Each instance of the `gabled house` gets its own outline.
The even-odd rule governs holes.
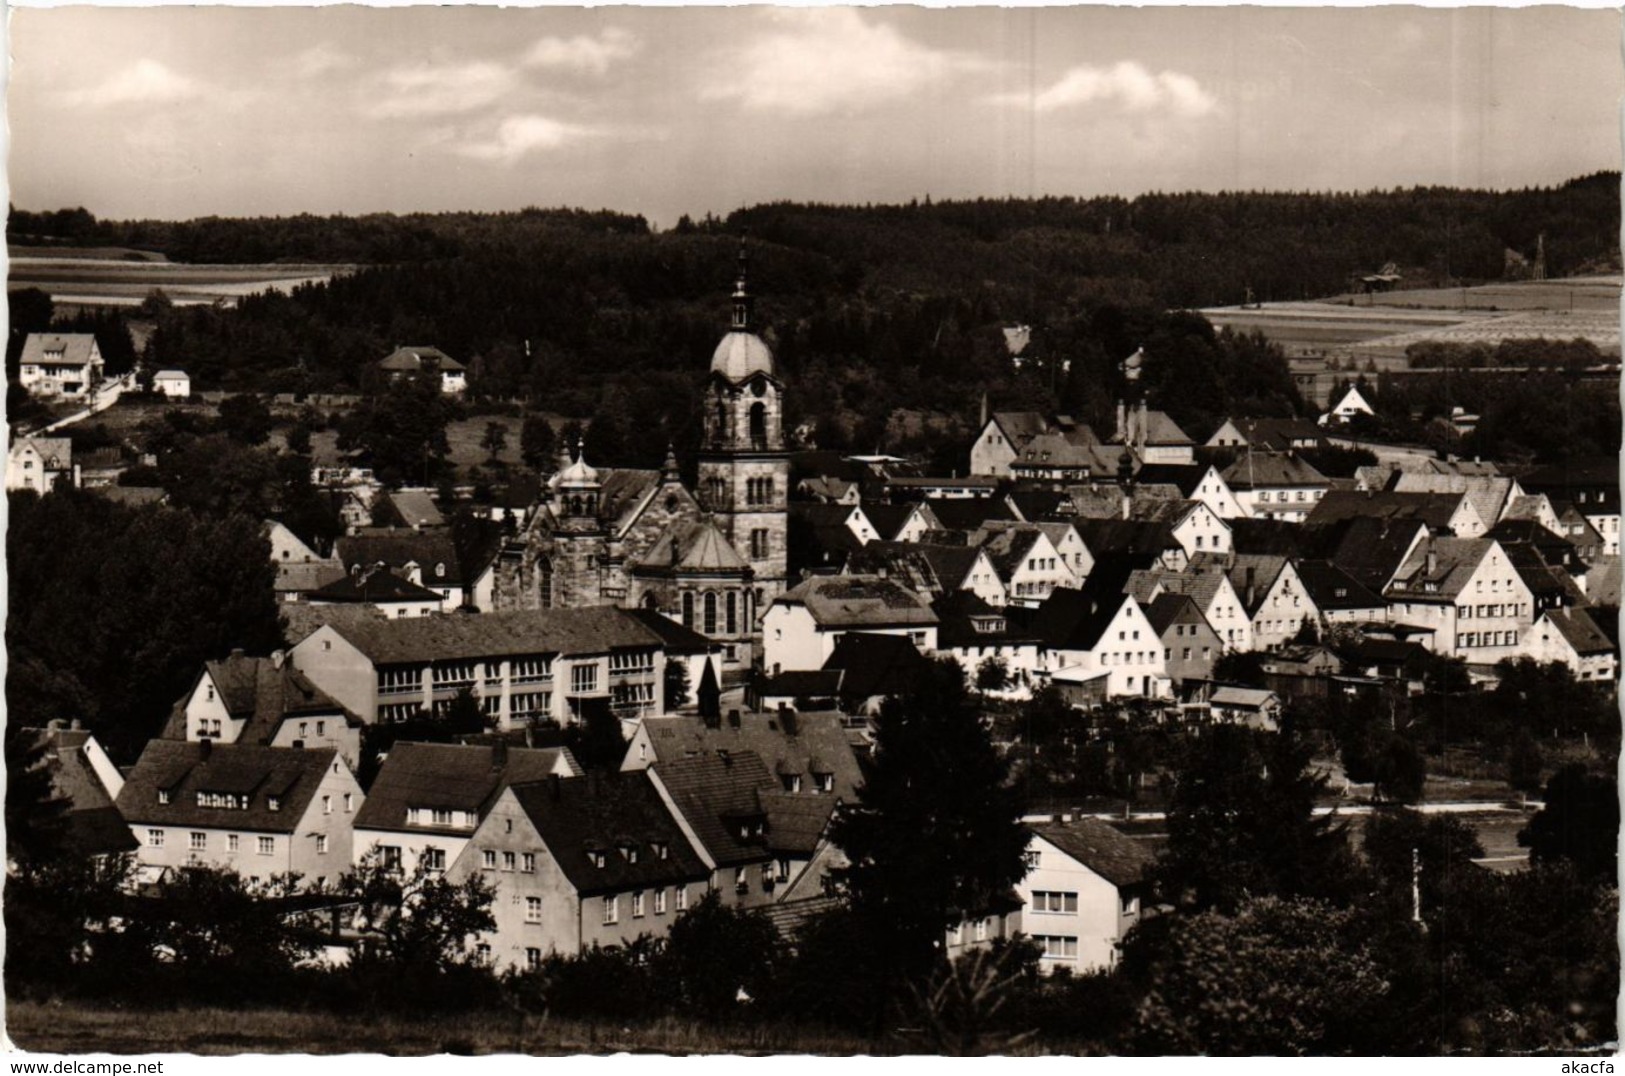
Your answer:
[[[1226,560],[1226,571],[1251,620],[1253,650],[1273,649],[1292,640],[1306,622],[1313,624],[1320,620],[1320,612],[1304,588],[1292,558],[1276,555],[1235,554]]]
[[[1165,464],[1188,465],[1193,463],[1195,442],[1163,411],[1148,409],[1143,399],[1137,408],[1127,407],[1120,401],[1117,410],[1116,430],[1110,444],[1126,446],[1132,450],[1136,459],[1143,464]]]
[[[388,618],[420,617],[442,612],[445,603],[441,593],[419,585],[390,571],[380,564],[369,568],[358,568],[308,592],[304,599],[313,605],[342,605],[368,607]]]
[[[1343,395],[1319,420],[1319,425],[1345,425],[1357,416],[1374,416],[1375,411],[1357,386],[1351,385]]]
[[[621,770],[636,770],[688,758],[752,752],[762,760],[785,792],[827,796],[853,803],[863,779],[839,712],[802,712],[786,709],[759,713],[741,713],[715,723],[691,716],[648,717],[638,721],[621,764]]]
[[[654,786],[709,875],[709,887],[725,905],[750,907],[773,903],[779,882],[780,857],[769,834],[768,813],[760,795],[779,789],[779,783],[755,751],[725,751],[657,763],[647,770]],[[796,865],[786,864],[786,884]],[[833,796],[826,801],[833,810]]]
[[[869,519],[865,506],[861,504],[793,502],[788,508],[791,527],[804,529],[839,528],[845,529],[859,546],[875,540],[890,537],[881,533]]]
[[[376,853],[384,866],[413,871],[421,865],[430,870],[444,870],[456,863],[505,788],[515,783],[578,776],[583,772],[568,748],[517,748],[500,742],[486,746],[399,742],[391,747],[355,820],[354,861]]]
[[[446,526],[447,520],[428,489],[402,489],[385,493],[374,507],[374,525],[389,527],[402,527],[416,531]]]
[[[594,947],[626,944],[641,936],[664,937],[673,922],[703,894],[708,874],[645,772],[575,776],[557,775],[503,786],[481,823],[469,836],[446,876],[455,883],[479,876],[496,890],[491,906],[496,928],[472,938],[475,948],[497,970],[536,970],[550,953],[576,955]]]
[[[348,572],[373,568],[379,565],[419,586],[432,590],[441,595],[444,608],[454,609],[464,605],[467,597],[464,577],[456,546],[449,531],[441,529],[421,531],[378,531],[340,538],[335,545],[334,556]]]
[[[1218,638],[1225,652],[1247,651],[1253,649],[1251,618],[1227,573],[1222,558],[1209,555],[1195,559],[1183,572],[1157,568],[1136,570],[1130,577],[1125,589],[1144,607],[1164,593],[1190,595]]]
[[[1045,526],[1037,524],[1014,524],[1006,526],[993,526],[978,532],[972,538],[993,568],[1011,604],[1030,608],[1038,606],[1056,587],[1077,587],[1080,578],[1053,543]],[[1075,539],[1077,532],[1069,531]]]
[[[1005,585],[985,550],[969,546],[940,545],[931,543],[873,542],[848,559],[845,574],[883,574],[903,582],[918,593],[930,596],[931,600],[963,590],[970,591],[991,605],[1001,606],[1006,603]]]
[[[763,618],[764,667],[775,674],[787,670],[822,669],[840,636],[853,631],[906,636],[922,653],[936,648],[937,617],[925,599],[895,580],[878,576],[811,576],[775,600]]]
[[[1481,537],[1487,528],[1474,501],[1461,492],[1368,490],[1364,491],[1331,489],[1317,502],[1304,521],[1308,526],[1327,526],[1341,524],[1358,518],[1396,522],[1419,522],[1427,526],[1429,533],[1441,537]]]
[[[1063,967],[1080,974],[1108,969],[1116,964],[1122,939],[1146,914],[1145,902],[1151,900],[1150,871],[1156,856],[1144,842],[1128,837],[1100,819],[1083,816],[1066,821],[1059,820],[1030,825],[1026,855],[1029,871],[1016,887],[1022,904],[1018,922],[1018,930],[1041,948],[1041,970],[1046,974]]]
[[[1164,591],[1144,607],[1145,616],[1160,639],[1164,650],[1165,673],[1176,689],[1187,679],[1207,680],[1211,678],[1214,664],[1225,649],[1217,633],[1203,615],[1195,600],[1188,595]]]
[[[964,669],[968,684],[975,688],[982,665],[991,660],[1003,662],[1009,681],[1005,689],[991,691],[994,696],[1020,698],[1029,697],[1042,665],[1040,654],[1041,640],[1023,623],[1012,623],[1008,609],[989,605],[970,592],[961,592],[937,600],[932,607],[939,617],[937,657],[952,657]]]
[[[188,694],[176,705],[162,734],[165,739],[294,748],[335,750],[353,771],[359,762],[362,721],[305,677],[281,651],[267,657],[248,657],[240,650],[234,650],[226,659],[206,662]]]
[[[1469,664],[1491,665],[1504,658],[1514,658],[1527,652],[1526,635],[1534,620],[1534,598],[1512,561],[1496,540],[1482,539],[1430,539],[1402,565],[1385,592],[1392,622],[1431,629],[1434,652],[1465,658]]]
[[[19,358],[18,383],[32,395],[38,397],[84,398],[90,395],[96,384],[102,380],[104,363],[94,333],[29,333]]]
[[[1198,463],[1189,465],[1149,464],[1141,467],[1134,477],[1136,486],[1171,485],[1178,489],[1181,498],[1203,502],[1221,519],[1230,520],[1246,516],[1247,512],[1225,479],[1220,469],[1212,464]]]
[[[1143,561],[1142,567],[1156,566],[1178,571],[1189,562],[1189,556],[1168,520],[1100,519],[1075,517],[1073,525],[1088,552],[1088,560],[1096,564],[1103,559],[1122,557]]]
[[[1619,554],[1620,492],[1619,461],[1613,456],[1600,456],[1540,467],[1520,477],[1519,484],[1526,493],[1546,493],[1555,505],[1561,500],[1572,503],[1601,536],[1604,555]]]
[[[134,852],[139,845],[114,803],[126,781],[92,734],[78,727],[77,720],[68,728],[58,720],[45,729],[22,729],[21,735],[44,750],[40,764],[49,774],[53,798],[63,802],[61,821],[61,849],[64,855],[77,858],[102,858]]]
[[[1331,487],[1329,480],[1304,459],[1292,453],[1272,453],[1247,451],[1224,472],[1224,478],[1250,516],[1302,523]]]
[[[1040,412],[996,412],[984,422],[970,453],[970,474],[1009,477],[1011,464],[1030,440],[1047,430],[1049,424]]]
[[[1075,705],[1085,705],[1116,697],[1137,696],[1159,697],[1167,693],[1166,663],[1160,637],[1132,596],[1123,592],[1127,572],[1102,572],[1098,566],[1082,590],[1058,589],[1048,597],[1033,618],[1032,629],[1043,642],[1042,662],[1049,679]]]
[[[1062,433],[1050,432],[1033,437],[1009,465],[1009,474],[1019,481],[1055,484],[1083,482],[1099,479],[1110,479],[1119,472],[1124,448],[1096,443],[1077,443]]]
[[[191,394],[191,383],[189,375],[182,369],[161,369],[153,376],[152,391],[169,398],[187,399]]]
[[[1490,527],[1497,523],[1508,506],[1524,495],[1516,479],[1497,475],[1488,476],[1427,474],[1402,471],[1395,473],[1390,482],[1390,489],[1397,493],[1418,492],[1459,495],[1471,504],[1480,524],[1476,529],[1457,526],[1455,536],[1467,538],[1479,537]]]
[[[32,490],[41,494],[49,492],[61,485],[76,486],[71,439],[64,437],[27,437],[15,440],[9,448],[6,474],[6,490]]]
[[[1309,604],[1317,611],[1320,625],[1360,624],[1387,619],[1387,601],[1380,593],[1365,586],[1335,564],[1326,561],[1303,559],[1294,564],[1300,586]]]
[[[905,695],[915,690],[920,678],[929,670],[931,659],[909,640],[898,635],[849,632],[840,636],[823,667],[823,673],[838,673],[835,685],[836,697],[842,711],[851,715],[868,715],[876,713],[886,698]]]
[[[1321,430],[1315,425],[1301,419],[1290,418],[1241,417],[1226,419],[1206,443],[1205,447],[1212,448],[1252,449],[1272,452],[1311,451],[1327,447],[1329,443]]]
[[[466,378],[467,368],[436,347],[400,345],[377,364],[384,377],[392,381],[404,378],[422,376],[436,378],[443,393],[456,396],[467,390]]]
[[[1588,609],[1572,608],[1550,608],[1541,612],[1530,630],[1527,651],[1530,657],[1543,662],[1560,662],[1567,665],[1578,680],[1608,682],[1619,676],[1619,648],[1599,627]]]
[[[117,797],[117,805],[139,846],[136,857],[149,878],[190,864],[229,867],[248,880],[263,881],[286,874],[298,875],[306,887],[336,881],[352,864],[352,828],[365,797],[352,771],[335,750],[262,746],[257,744],[157,739],[149,741]]]

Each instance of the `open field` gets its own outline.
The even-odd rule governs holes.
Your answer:
[[[12,245],[8,247],[8,255],[13,260],[21,258],[52,259],[103,260],[167,263],[167,256],[159,252],[120,247],[81,247]]]
[[[13,1002],[6,1006],[6,1032],[12,1043],[28,1051],[79,1055],[91,1053],[126,1054],[175,1053],[218,1055],[257,1053],[432,1055],[450,1052],[481,1054],[521,1053],[548,1056],[625,1053],[817,1053],[843,1055],[883,1052],[868,1040],[788,1026],[722,1028],[669,1019],[635,1027],[519,1016],[515,1013],[435,1017],[366,1017],[272,1010],[218,1010],[134,1011],[66,1003]],[[890,1053],[907,1049],[901,1042]]]
[[[196,265],[106,257],[73,256],[13,256],[7,288],[36,287],[48,293],[60,306],[138,306],[152,291],[161,289],[176,305],[193,305],[221,301],[230,303],[243,296],[270,290],[289,291],[299,284],[321,282],[355,269],[348,265]]]

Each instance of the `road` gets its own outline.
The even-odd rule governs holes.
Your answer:
[[[110,407],[127,391],[133,391],[136,387],[136,376],[134,371],[130,371],[121,377],[110,381],[106,381],[97,386],[91,403],[87,408],[55,421],[39,429],[30,431],[29,435],[48,434],[89,417]]]

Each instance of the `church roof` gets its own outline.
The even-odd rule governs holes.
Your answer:
[[[777,379],[776,365],[771,351],[762,339],[749,331],[735,330],[726,334],[718,345],[712,357],[711,371],[735,383],[743,382],[759,373]]]
[[[649,567],[669,567],[676,571],[699,572],[743,572],[749,570],[749,565],[710,520],[676,524],[663,533],[642,562]]]

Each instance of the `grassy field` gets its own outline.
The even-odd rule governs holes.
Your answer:
[[[161,289],[172,301],[180,305],[232,301],[244,295],[270,290],[288,291],[299,284],[325,281],[355,268],[348,265],[232,265],[182,264],[159,260],[137,260],[128,256],[141,252],[90,252],[101,256],[82,257],[76,250],[71,257],[42,252],[12,258],[7,288],[36,287],[50,294],[62,306],[137,305],[155,290]]]
[[[503,1013],[450,1017],[362,1017],[268,1010],[187,1009],[172,1011],[135,1011],[70,1004],[15,1002],[6,1007],[6,1032],[12,1043],[26,1051],[56,1054],[127,1054],[180,1053],[210,1055],[264,1053],[430,1055],[443,1053],[561,1055],[631,1053],[835,1054],[842,1055],[907,1052],[906,1044],[878,1048],[866,1039],[785,1026],[721,1028],[671,1018],[633,1027]]]

